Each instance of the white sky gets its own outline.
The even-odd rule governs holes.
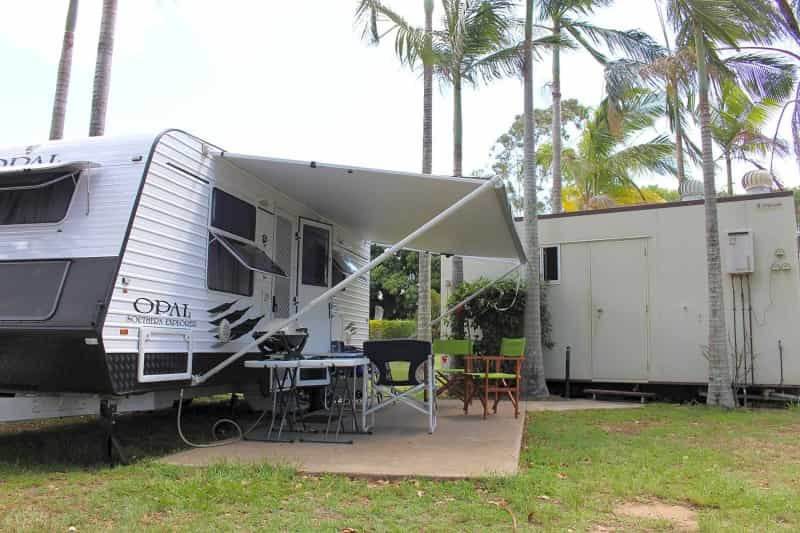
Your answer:
[[[421,169],[422,86],[418,74],[398,65],[390,41],[368,48],[353,23],[355,0],[294,0],[290,2],[255,0],[120,0],[106,131],[108,135],[159,131],[171,127],[179,127],[232,151],[257,153],[268,156],[412,171]],[[0,145],[34,144],[47,138],[67,0],[3,0],[0,51],[4,72],[0,105]],[[491,145],[522,109],[521,82],[511,79],[464,93],[464,174],[486,166]],[[101,0],[81,0],[65,137],[81,137],[87,134]],[[563,98],[576,98],[586,105],[596,105],[603,97],[602,69],[585,53],[567,52],[563,60]],[[597,25],[642,29],[657,38],[662,34],[652,0],[617,0],[615,6],[602,11],[592,20]],[[449,175],[452,167],[451,96],[446,87],[434,95],[434,173]],[[536,67],[537,107],[549,106],[549,61],[546,56]],[[793,158],[777,161],[776,172],[788,187],[800,185]],[[394,0],[391,4],[414,21],[422,18],[421,0]],[[643,184],[655,182],[674,189],[674,178],[641,179]],[[748,166],[737,165],[734,172],[737,182]],[[725,182],[721,166],[716,174],[720,188]],[[785,118],[781,136],[788,139],[789,127]]]

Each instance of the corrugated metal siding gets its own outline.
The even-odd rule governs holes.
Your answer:
[[[80,161],[90,161],[98,163],[101,167],[86,170],[81,175],[65,220],[60,223],[18,226],[0,226],[0,260],[29,259],[106,257],[118,255],[144,168],[144,157],[149,146],[140,138],[125,141],[98,143],[49,143],[38,146],[30,155],[47,154],[47,160],[54,155],[59,162]],[[138,156],[143,156],[140,161],[131,161]],[[6,153],[16,153],[4,151],[0,155],[6,158]]]
[[[364,341],[369,340],[369,272],[361,279],[357,279],[344,291],[337,294],[333,299],[336,312],[333,324],[335,338],[344,339],[343,331],[348,323],[353,323],[356,329],[351,339],[352,345],[361,347]],[[365,244],[359,247],[347,247],[357,254],[356,260],[359,268],[367,264],[370,251],[369,246]]]
[[[196,325],[192,331],[194,351],[210,351],[216,342],[208,324],[207,310],[215,306],[206,287],[206,263],[208,240],[208,217],[211,187],[213,182],[213,162],[209,154],[204,154],[200,141],[181,133],[171,132],[161,138],[154,152],[117,279],[104,330],[104,341],[107,352],[138,352],[138,333],[140,326],[127,318],[134,312],[133,303],[140,297],[165,300],[182,306],[186,304]],[[163,345],[153,347],[159,351],[184,351],[183,343],[163,341]],[[120,335],[120,329],[128,329],[128,335]]]

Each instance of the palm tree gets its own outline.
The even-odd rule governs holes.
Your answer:
[[[793,42],[796,46],[800,46],[800,3],[796,0],[774,0],[775,9],[768,11],[773,23],[780,29],[782,37]],[[784,105],[784,109],[791,104],[793,108],[791,115],[792,141],[795,156],[800,168],[800,82],[791,89],[792,99]],[[762,43],[754,43],[753,45],[740,47],[741,50],[751,50],[776,54],[794,64],[800,63],[800,53],[790,50],[785,47],[770,46]]]
[[[62,139],[63,134],[70,79],[74,40],[74,36],[78,11],[78,0],[70,0],[68,8],[57,77],[50,131],[50,140]]]
[[[653,128],[657,119],[663,116],[665,104],[662,95],[641,89],[627,91],[613,108],[607,101],[601,102],[583,128],[575,150],[568,148],[563,151],[564,163],[564,176],[571,185],[567,189],[567,199],[579,209],[601,207],[595,203],[602,199],[616,200],[623,204],[632,201],[646,202],[656,198],[652,195],[646,195],[635,183],[635,176],[641,174],[675,175],[676,171],[673,156],[674,144],[666,135],[660,134],[646,141],[638,141],[647,129]],[[551,169],[555,160],[553,145],[543,145],[538,152],[538,163],[546,170]]]
[[[596,47],[601,43],[613,54],[619,49],[629,57],[639,61],[649,62],[663,55],[663,49],[645,33],[635,30],[624,31],[599,27],[588,21],[575,18],[584,15],[592,15],[595,9],[611,4],[613,0],[541,0],[539,4],[539,18],[550,22],[553,36],[557,39],[562,39],[566,36],[566,41],[570,47],[581,47],[600,63],[605,66],[609,66],[609,59]],[[561,193],[562,186],[561,163],[561,84],[560,47],[556,46],[552,52],[552,83],[551,87],[553,111],[552,122],[552,137],[554,157],[552,164],[552,182],[551,209],[555,214],[562,211]]]
[[[695,163],[701,164],[701,150],[687,135],[688,116],[694,112],[696,97],[696,86],[693,82],[696,75],[696,55],[692,40],[671,43],[661,6],[662,0],[654,0],[661,26],[666,54],[646,63],[627,59],[610,62],[605,70],[610,94],[618,94],[637,84],[639,80],[645,81],[646,85],[666,93],[667,101],[667,118],[671,131],[674,135],[676,148],[675,153],[678,183],[686,179],[685,160],[687,156]],[[727,79],[734,79],[750,94],[757,98],[770,98],[778,100],[785,98],[794,79],[794,66],[773,54],[738,54],[722,59],[715,54],[710,57],[713,65],[709,69],[709,76],[719,92],[721,83]]]
[[[423,105],[422,174],[432,174],[432,111],[433,87],[432,38],[433,0],[425,0],[425,41],[423,53]],[[431,320],[431,257],[428,252],[420,251],[418,261],[418,290],[417,313],[417,339],[432,341]]]
[[[668,18],[676,32],[679,45],[693,46],[695,52],[699,119],[701,134],[702,163],[704,185],[705,225],[709,303],[709,331],[707,353],[709,364],[708,404],[731,408],[735,407],[731,378],[723,300],[723,294],[715,180],[715,166],[712,148],[711,118],[709,98],[710,86],[709,64],[716,66],[723,64],[716,52],[719,44],[735,48],[745,41],[766,41],[769,37],[771,24],[766,14],[771,10],[763,0],[668,0],[667,6]]]
[[[104,0],[103,4],[96,62],[93,90],[89,136],[102,136],[104,133],[109,92],[114,39],[115,23],[117,8],[117,0]]]
[[[724,80],[718,104],[713,108],[711,114],[711,133],[712,139],[720,149],[726,166],[727,182],[727,193],[733,195],[732,161],[736,159],[750,161],[758,165],[748,157],[753,154],[765,156],[773,149],[784,154],[786,149],[782,142],[775,141],[761,132],[769,117],[770,110],[777,106],[776,102],[766,99],[755,103],[731,80]]]
[[[523,180],[524,202],[524,235],[525,251],[528,258],[525,271],[526,279],[526,302],[524,320],[524,330],[526,341],[525,353],[527,377],[524,383],[528,397],[541,398],[549,395],[545,375],[541,335],[540,288],[538,256],[539,257],[536,168],[535,157],[533,87],[533,34],[534,0],[526,0],[526,8],[522,65],[524,104],[524,176]]]
[[[423,64],[423,127],[422,150],[422,174],[432,174],[432,151],[433,65],[432,34],[433,0],[424,0],[425,20],[422,48],[420,54]],[[417,280],[418,284],[417,299],[417,339],[430,341],[432,337],[430,322],[431,318],[431,257],[429,253],[422,251],[418,254],[418,273]],[[368,35],[373,43],[378,43],[381,37],[378,31],[377,22],[381,4],[372,0],[362,0],[357,10],[356,19],[367,19],[364,35]]]
[[[514,1],[509,0],[440,0],[443,14],[441,27],[431,31],[428,49],[433,67],[433,74],[442,83],[453,87],[453,176],[463,176],[463,122],[462,93],[464,84],[476,85],[484,81],[519,72],[519,44],[512,41]],[[395,50],[402,61],[414,67],[425,51],[426,33],[424,29],[411,25],[401,16],[379,0],[361,0],[357,12],[357,18],[364,23],[365,31],[373,40],[381,35],[378,26],[383,18],[392,25],[382,35],[395,32]],[[458,287],[463,281],[463,263],[460,257],[454,256],[452,262],[453,287]]]

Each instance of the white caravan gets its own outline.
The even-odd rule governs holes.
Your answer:
[[[156,136],[105,137],[53,142],[0,150],[0,394],[0,420],[97,412],[97,398],[112,398],[131,409],[156,408],[174,400],[176,391],[187,386],[190,395],[246,389],[258,381],[257,373],[245,370],[241,360],[262,357],[263,334],[277,329],[306,328],[311,332],[305,351],[328,352],[333,342],[358,348],[368,335],[369,291],[368,271],[355,273],[369,263],[369,242],[394,243],[467,196],[471,207],[485,214],[480,222],[463,208],[405,246],[437,252],[523,258],[503,189],[479,180],[443,178],[275,159],[231,153],[184,132],[172,129]],[[326,376],[308,377],[324,383]]]

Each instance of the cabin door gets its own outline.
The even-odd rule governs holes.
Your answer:
[[[315,298],[321,295],[331,287],[331,261],[332,227],[327,224],[300,218],[299,243],[298,280],[297,310],[301,309],[308,304]],[[314,353],[330,352],[331,330],[330,319],[331,313],[330,302],[325,302],[310,311],[298,320],[298,325],[309,329],[310,337],[306,345],[305,352]]]
[[[275,217],[272,213],[260,208],[257,211],[255,244],[270,258],[274,258],[275,244]],[[273,316],[274,292],[274,280],[275,276],[256,272],[254,275],[256,301],[260,308],[260,312],[267,320],[271,320]],[[289,270],[285,270],[288,274]]]
[[[590,312],[591,334],[592,375],[594,381],[647,381],[647,364],[648,313],[647,296],[647,242],[643,239],[591,243],[589,247],[590,281]]]

